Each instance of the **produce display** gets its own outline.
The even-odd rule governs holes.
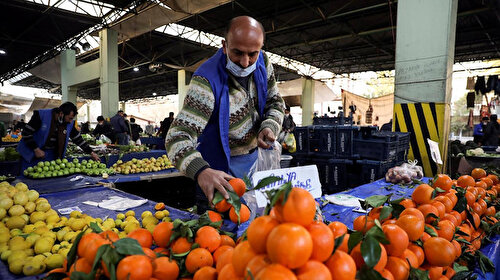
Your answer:
[[[24,176],[29,177],[35,179],[41,179],[55,177],[65,176],[73,174],[85,174],[89,176],[102,176],[106,179],[109,174],[114,174],[114,170],[110,168],[106,168],[106,165],[93,160],[82,160],[81,163],[78,159],[74,159],[70,162],[66,159],[55,159],[57,160],[39,162],[36,166],[30,167],[23,171]]]
[[[1,141],[4,142],[18,142],[22,139],[22,135],[18,134],[20,135],[14,134],[10,134],[6,135],[7,136],[1,138]]]
[[[481,148],[478,148],[474,149],[470,149],[466,151],[466,156],[484,157],[500,158],[500,154],[492,153],[487,153]]]
[[[118,160],[117,163],[113,164],[112,168],[114,172],[127,175],[128,174],[132,174],[144,172],[155,172],[167,169],[174,167],[166,155],[157,158],[151,157],[152,158],[138,159],[134,158],[130,161],[124,162],[122,160]]]
[[[8,147],[1,151],[0,152],[0,162],[3,161],[15,161],[19,160],[21,156],[20,155],[16,150],[16,149],[12,147]]]
[[[386,182],[389,182],[395,184],[407,184],[413,182],[413,180],[420,180],[423,176],[423,171],[422,167],[417,165],[416,162],[412,162],[408,163],[403,163],[402,165],[391,168],[386,172],[385,178]]]
[[[124,155],[124,154],[140,152],[145,152],[150,151],[148,147],[144,145],[108,145],[104,146],[101,142],[99,147],[95,147],[94,150],[99,156]],[[76,145],[70,142],[67,147],[66,154],[67,157],[85,157],[89,155],[85,153],[84,154],[83,150]],[[89,142],[91,143],[95,143],[95,139]],[[91,144],[89,145],[95,145]]]

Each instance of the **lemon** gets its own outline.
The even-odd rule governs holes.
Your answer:
[[[71,225],[71,229],[75,231],[83,229],[85,227],[86,223],[84,219],[75,219]]]
[[[130,210],[126,212],[125,215],[126,217],[131,216],[135,216],[135,212],[132,210]]]
[[[143,219],[148,216],[152,216],[153,215],[151,211],[144,211],[143,213],[142,211],[141,218]]]
[[[35,243],[41,236],[37,234],[33,233],[32,233],[26,237],[26,243],[27,241],[30,245],[30,247],[34,245]]]
[[[27,193],[28,199],[31,203],[32,202],[36,201],[39,197],[39,193],[35,190],[29,190]]]
[[[138,222],[137,223],[131,222],[132,223],[128,223],[125,227],[124,230],[127,235],[129,233],[136,229],[140,228],[140,226]]]
[[[25,263],[23,267],[23,273],[27,276],[31,276],[40,274],[45,271],[46,267],[45,263],[43,261],[36,259],[32,259],[32,260]]]
[[[51,249],[51,253],[55,254],[61,249],[61,245],[59,244],[55,244]]]
[[[26,191],[28,191],[28,186],[24,183],[20,182],[16,184],[15,187],[17,190],[25,192]]]
[[[0,243],[3,243],[9,241],[9,240],[11,236],[10,231],[7,229],[0,229]]]
[[[153,216],[148,216],[146,217],[142,220],[142,224],[145,226],[149,225],[151,225],[149,224],[154,225],[158,224],[158,219]]]
[[[0,219],[4,219],[2,218],[6,217],[6,213],[7,213],[6,209],[2,208],[0,208]]]
[[[45,202],[40,202],[42,203],[37,204],[36,209],[36,211],[44,212],[48,211],[51,207],[49,203]]]
[[[48,200],[44,198],[37,198],[34,202],[38,205],[40,203],[44,202],[48,203]]]
[[[70,249],[71,248],[62,248],[64,249],[60,249],[58,253],[60,255],[64,257],[65,258],[66,258],[68,253],[69,253]]]
[[[51,249],[54,244],[54,242],[52,239],[45,237],[41,237],[43,238],[39,238],[35,243],[34,250],[36,254],[40,254],[48,252],[50,252]]]
[[[18,192],[13,196],[14,204],[22,206],[24,206],[29,200],[28,196],[26,192]]]
[[[165,217],[165,213],[162,211],[156,211],[154,215],[154,217],[160,220],[164,218]]]
[[[77,210],[73,211],[70,213],[70,218],[77,218],[81,217],[82,213],[79,211],[75,211]]]
[[[6,224],[6,226],[10,229],[14,229],[14,228],[18,229],[22,229],[26,224],[26,222],[22,217],[18,216],[12,216],[14,217],[10,217]]]
[[[9,247],[7,243],[1,243],[0,246],[0,254],[4,252],[5,251],[9,250]]]
[[[24,259],[18,259],[12,262],[9,262],[9,271],[14,274],[20,274],[23,272],[23,268],[25,261]]]
[[[2,252],[0,256],[0,259],[3,261],[7,261],[8,257],[12,254],[12,251],[10,250],[6,250]]]
[[[23,206],[19,205],[13,205],[13,206],[9,208],[8,212],[10,216],[19,216],[23,214],[24,214],[25,210]]]
[[[58,241],[62,241],[63,240],[65,235],[68,231],[64,229],[60,229],[60,230],[56,232],[56,237]]]
[[[51,269],[62,267],[64,262],[65,257],[63,255],[59,254],[53,254],[45,259],[45,263],[48,268]]]
[[[27,214],[23,214],[21,215],[20,215],[26,222],[27,224],[29,221],[29,216]]]
[[[5,198],[0,199],[0,208],[7,209],[9,209],[14,203],[12,199],[8,197],[3,197]]]
[[[60,221],[60,217],[57,215],[50,215],[48,216],[47,216],[45,221],[46,221],[47,224],[54,224]]]
[[[117,214],[116,218],[121,220],[125,219],[125,215],[122,213],[118,213],[120,214]]]
[[[12,251],[10,255],[8,256],[7,260],[9,264],[15,261],[20,259],[22,260],[27,258],[28,256],[25,251],[21,250],[16,250],[18,251]]]
[[[44,221],[46,217],[46,214],[43,212],[35,211],[37,212],[32,212],[30,216],[30,221],[33,225],[34,224],[39,221]]]
[[[10,235],[13,236],[17,236],[23,234],[23,233],[21,229],[17,229],[18,228],[14,229],[11,229],[10,231]]]
[[[69,232],[64,235],[64,240],[69,242],[73,242],[76,237],[79,234],[76,232]]]
[[[47,232],[51,230],[45,225],[43,225],[41,226],[36,227],[36,228],[33,232],[37,234],[42,235]]]

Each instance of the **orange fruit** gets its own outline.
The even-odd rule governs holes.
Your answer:
[[[374,221],[371,217],[362,215],[364,216],[359,216],[353,220],[353,229],[356,231],[360,231],[364,233],[365,233],[375,225]]]
[[[487,174],[487,178],[491,179],[492,180],[492,184],[495,185],[499,184],[500,182],[499,178],[497,178],[499,177],[493,174],[489,174],[488,176]]]
[[[214,211],[208,210],[207,212],[208,218],[209,216],[210,221],[215,223],[216,222],[222,221],[222,217],[221,214],[218,213]]]
[[[438,266],[442,267],[451,265],[455,259],[455,253],[456,249],[452,243],[445,239],[440,237],[432,237],[425,241],[423,246],[425,254],[426,259],[429,264],[433,266]]]
[[[308,226],[307,229],[309,232],[312,239],[313,245],[313,249],[311,257],[312,260],[317,260],[323,262],[327,260],[330,256],[333,251],[334,247],[334,239],[333,234],[330,228],[325,224],[323,222],[315,221]]]
[[[460,225],[459,224],[459,223],[456,217],[453,215],[449,213],[446,213],[443,218],[442,220],[447,220],[451,222],[456,226]]]
[[[403,199],[399,204],[405,207],[406,208],[415,208],[416,206],[415,202],[413,200],[406,198],[407,199]]]
[[[93,232],[91,233],[84,234],[80,240],[79,244],[78,242],[77,255],[81,258],[85,250],[85,247],[89,244],[91,240],[96,239],[104,239],[98,234]]]
[[[157,257],[155,252],[149,248],[143,247],[142,247],[144,254],[149,257],[153,260]]]
[[[285,203],[283,205],[283,196],[278,200],[274,207],[278,220],[282,219],[283,222],[287,222],[294,223],[304,226],[306,226],[313,222],[316,212],[316,203],[312,195],[307,191],[301,188],[292,188]]]
[[[92,268],[92,262],[84,258],[78,258],[73,264],[70,268],[69,273],[70,274],[74,272],[75,271],[82,272],[87,274],[91,272]]]
[[[148,256],[142,255],[132,255],[124,258],[118,263],[116,270],[116,274],[117,280],[125,280],[129,279],[142,280],[148,280],[152,277],[153,273],[153,266],[151,261]]]
[[[396,225],[389,224],[382,226],[383,231],[386,237],[390,244],[385,244],[386,249],[388,255],[398,257],[403,255],[404,251],[408,246],[409,242],[409,238],[407,233],[400,227]],[[397,275],[392,275],[395,276]]]
[[[414,191],[412,195],[412,199],[417,205],[430,203],[432,199],[432,196],[434,189],[430,186],[426,184],[422,184],[418,186],[417,186]]]
[[[346,225],[340,222],[336,221],[332,222],[328,225],[333,234],[333,237],[336,238],[346,233],[347,233],[348,229]]]
[[[159,257],[155,259],[154,259],[152,263],[153,269],[153,277],[158,279],[167,280],[176,280],[179,274],[179,267],[176,261],[175,260],[171,260],[167,257]]]
[[[221,235],[221,246],[226,245],[233,247],[237,246],[236,245],[235,242],[230,236],[226,235]]]
[[[233,206],[232,208],[231,206],[229,214],[230,220],[234,223],[238,224],[243,223],[249,220],[250,216],[250,211],[248,207],[246,205],[242,204],[239,212],[240,215],[239,220],[235,210]]]
[[[228,250],[220,255],[218,258],[216,265],[216,269],[219,274],[225,265],[231,264],[232,266],[232,261],[234,250]],[[234,266],[233,269],[234,271]]]
[[[404,252],[402,257],[401,258],[406,261],[410,264],[410,266],[415,268],[419,267],[419,261],[417,257],[413,251],[406,249]]]
[[[421,211],[416,208],[407,208],[400,213],[400,217],[406,215],[410,215],[415,216],[423,221],[425,220],[425,216],[423,215]]]
[[[373,220],[378,219],[380,220],[380,214],[383,207],[381,206],[374,208],[369,212],[368,216],[372,218]],[[391,218],[392,218],[392,214],[389,214],[389,216],[380,221],[382,222]]]
[[[394,280],[394,277],[390,271],[386,269],[383,269],[380,273],[383,278],[387,280]]]
[[[417,209],[421,211],[425,218],[425,222],[430,224],[431,223],[435,220],[437,220],[431,214],[435,215],[435,217],[439,217],[439,213],[438,209],[434,206],[430,204],[422,204],[424,205],[420,205]]]
[[[459,242],[453,239],[451,242],[452,244],[455,248],[455,258],[456,260],[459,256],[460,257],[462,251],[461,249],[461,245],[458,243]]]
[[[425,221],[413,215],[402,215],[404,216],[400,216],[398,220],[396,221],[396,225],[403,229],[407,234],[410,241],[415,241],[419,239],[423,233],[425,229]]]
[[[485,216],[494,216],[496,213],[495,207],[493,206],[491,206],[487,208],[485,212]]]
[[[173,224],[172,222],[159,222],[161,223],[157,224],[153,230],[152,236],[155,243],[157,245],[160,247],[165,247],[169,244],[170,240],[172,234]]]
[[[307,263],[296,270],[297,279],[300,280],[331,280],[332,276],[327,266],[326,266],[321,262],[314,260],[309,260]]]
[[[438,227],[437,232],[438,236],[443,238],[449,241],[451,241],[454,235],[455,231],[455,226],[451,221],[447,220],[443,220],[438,222]]]
[[[412,251],[417,258],[417,267],[421,266],[424,263],[425,259],[425,255],[423,249],[419,246],[412,243],[410,243],[408,247],[408,250]]]
[[[211,252],[211,253],[215,251],[220,245],[221,241],[221,237],[217,230],[214,228],[210,226],[204,226],[200,228],[199,228],[197,232],[196,231],[195,243],[199,244],[201,248],[204,248]]]
[[[274,263],[279,263],[293,269],[297,268],[305,264],[312,254],[313,248],[313,242],[310,234],[305,228],[299,225],[291,223],[285,223],[277,226],[270,233],[267,240],[266,246],[269,257]]]
[[[475,186],[475,182],[474,178],[468,175],[461,175],[457,180],[457,186],[464,188],[471,187]]]
[[[188,252],[190,250],[191,250],[192,243],[188,241],[185,237],[179,237],[173,241],[171,245],[172,253],[175,254],[180,254]]]
[[[488,177],[484,177],[486,178],[481,178],[481,181],[485,182],[487,186],[488,189],[494,184],[492,179]]]
[[[267,238],[269,234],[279,223],[278,221],[270,216],[260,216],[251,222],[247,230],[247,238],[253,250],[257,253],[266,253],[266,244]]]
[[[160,211],[165,209],[165,204],[162,202],[160,202],[156,204],[154,208],[156,211]]]
[[[456,203],[457,203],[458,199],[455,193],[449,192],[450,193],[446,193],[445,196],[449,198],[452,202],[453,207],[455,207]]]
[[[444,195],[439,196],[435,197],[433,201],[437,201],[442,203],[445,207],[445,213],[448,213],[452,211],[454,206],[452,201],[451,200],[451,199]]]
[[[217,259],[224,253],[227,251],[232,250],[230,251],[234,250],[234,248],[230,246],[226,245],[223,245],[219,247],[213,252],[213,255],[214,263],[217,263]]]
[[[114,242],[118,240],[119,238],[118,234],[115,232],[111,230],[107,230],[102,232],[99,234],[102,238],[109,240],[110,242]]]
[[[428,265],[430,264],[426,264],[421,268],[429,272],[429,279],[432,280],[440,280],[443,275],[443,267],[434,266]]]
[[[340,250],[347,253],[348,251],[348,241],[350,237],[350,234],[346,233],[344,236],[344,238],[341,244],[337,249],[338,250]],[[334,239],[340,238],[340,236],[336,238]]]
[[[395,280],[404,280],[408,279],[409,273],[410,268],[408,262],[400,258],[392,256],[388,256],[387,264],[385,268],[386,269],[390,271]]]
[[[223,199],[223,200],[214,205],[215,209],[220,213],[223,213],[227,211],[232,207],[231,204],[228,203],[226,199]]]
[[[90,240],[85,248],[85,249],[81,257],[82,257],[88,260],[93,263],[94,260],[96,256],[98,250],[101,246],[112,243],[108,240],[101,238],[95,238],[97,239]]]
[[[242,197],[246,190],[246,185],[244,181],[242,179],[238,178],[234,178],[230,180],[229,179],[229,183],[232,187],[235,193],[240,197]]]
[[[357,269],[359,270],[364,264],[365,266],[365,262],[361,253],[361,243],[358,243],[353,249],[350,254],[351,258],[352,257],[356,264]],[[387,253],[385,247],[381,244],[380,243],[381,251],[381,252],[379,260],[375,266],[372,268],[380,272],[385,268],[387,261]]]
[[[196,272],[193,277],[193,280],[217,280],[217,272],[215,268],[207,266],[205,266],[196,271]]]
[[[272,263],[266,254],[260,254],[255,256],[248,262],[248,263],[245,269],[245,274],[244,278],[247,279],[251,279],[257,275],[261,270]]]
[[[186,258],[185,263],[186,270],[190,273],[194,273],[199,269],[202,267],[206,266],[210,266],[210,268],[213,264],[213,258],[211,254],[207,249],[203,248],[197,248],[189,252],[189,253]]]
[[[487,175],[485,170],[481,168],[474,168],[471,173],[471,175],[474,179],[478,180],[476,179],[480,179],[482,178],[487,176],[485,175]]]
[[[483,181],[477,181],[475,185],[476,188],[480,188],[485,189],[487,188],[487,183]]]
[[[218,272],[219,274],[217,279],[220,280],[236,280],[243,279],[243,277],[237,275],[234,269],[234,267],[232,263],[230,263],[225,266]]]
[[[233,252],[232,262],[235,270],[236,274],[240,276],[244,276],[245,270],[245,268],[250,260],[258,254],[253,250],[248,241],[243,241],[236,246]]]
[[[434,201],[430,203],[432,204],[431,205],[435,207],[438,211],[438,216],[439,218],[443,218],[445,213],[446,213],[446,208],[444,204],[438,201]]]
[[[153,237],[151,233],[146,229],[140,228],[131,232],[127,235],[129,238],[136,239],[142,247],[150,248],[152,246],[153,242]]]
[[[453,184],[453,182],[451,178],[448,175],[444,174],[438,174],[436,179],[432,185],[432,187],[437,188],[439,188],[446,191],[450,190]]]
[[[291,270],[284,266],[279,264],[270,264],[264,268],[256,275],[255,280],[296,280],[297,278],[293,272]]]
[[[452,279],[452,277],[456,274],[453,268],[449,267],[445,267],[443,273],[444,271],[445,275],[448,279]]]
[[[350,255],[340,250],[336,250],[334,254],[324,263],[329,269],[332,276],[335,276],[335,279],[346,280],[354,280],[356,275],[356,266],[355,262]]]

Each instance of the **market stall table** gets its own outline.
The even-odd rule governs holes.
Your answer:
[[[170,178],[174,177],[183,176],[178,170],[173,168],[163,170],[154,172],[146,172],[131,174],[117,174],[109,176],[107,179],[100,178],[99,182],[106,183],[115,183],[113,184],[120,183],[129,182],[146,181],[150,181],[154,179],[159,179]]]
[[[106,167],[110,167],[114,164],[119,160],[121,160],[124,162],[129,161],[135,158],[138,159],[150,158],[152,157],[157,158],[167,154],[165,150],[152,150],[145,152],[141,152],[127,153],[120,157],[120,155],[119,154],[115,154],[108,156],[101,156],[100,158],[102,163],[106,163]],[[86,156],[77,158],[81,161],[84,160],[89,160],[91,156]],[[71,159],[71,157],[67,159]]]

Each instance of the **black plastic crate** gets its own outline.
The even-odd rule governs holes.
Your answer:
[[[338,118],[340,117],[314,117],[313,120],[313,125],[337,125],[352,124],[352,118],[350,117]]]
[[[354,158],[354,149],[353,145],[354,139],[354,134],[359,131],[359,127],[355,126],[336,126],[335,150],[335,154],[336,158]]]
[[[362,184],[369,183],[377,180],[383,178],[388,170],[397,164],[393,161],[385,161],[363,160],[356,160],[356,164],[360,166],[361,176]]]
[[[398,143],[397,151],[398,153],[402,151],[408,150],[409,148],[410,133],[408,132],[395,132],[381,131],[376,133],[376,135],[384,136],[388,136],[395,139]]]
[[[294,135],[296,140],[296,145],[297,149],[295,153],[295,154],[300,155],[308,155],[309,153],[309,128],[307,127],[296,127],[294,131]]]
[[[404,150],[402,151],[397,152],[396,159],[395,158],[396,165],[400,165],[408,160],[407,159],[408,150]]]
[[[396,158],[398,150],[398,143],[395,136],[381,135],[377,135],[375,132],[371,137],[366,139],[360,138],[354,139],[354,153],[358,154],[361,159],[367,159],[383,161],[392,160]]]
[[[319,177],[322,187],[323,194],[330,194],[340,192],[352,187],[349,181],[352,176],[350,176],[353,165],[353,161],[345,159],[312,159],[313,164],[317,165]]]
[[[312,155],[317,157],[330,158],[334,158],[336,153],[336,126],[312,126],[309,131],[310,135],[310,149],[313,153]]]
[[[298,155],[294,155],[290,163],[290,167],[292,167],[303,166],[312,164],[312,163],[311,159],[307,156]]]
[[[361,139],[366,139],[371,138],[371,137],[373,134],[378,132],[378,127],[374,126],[361,126],[356,130],[354,132],[354,138]]]
[[[9,176],[7,175],[13,176],[17,176],[21,174],[21,161],[19,160],[17,161],[6,161],[0,162],[0,175],[2,175]]]

